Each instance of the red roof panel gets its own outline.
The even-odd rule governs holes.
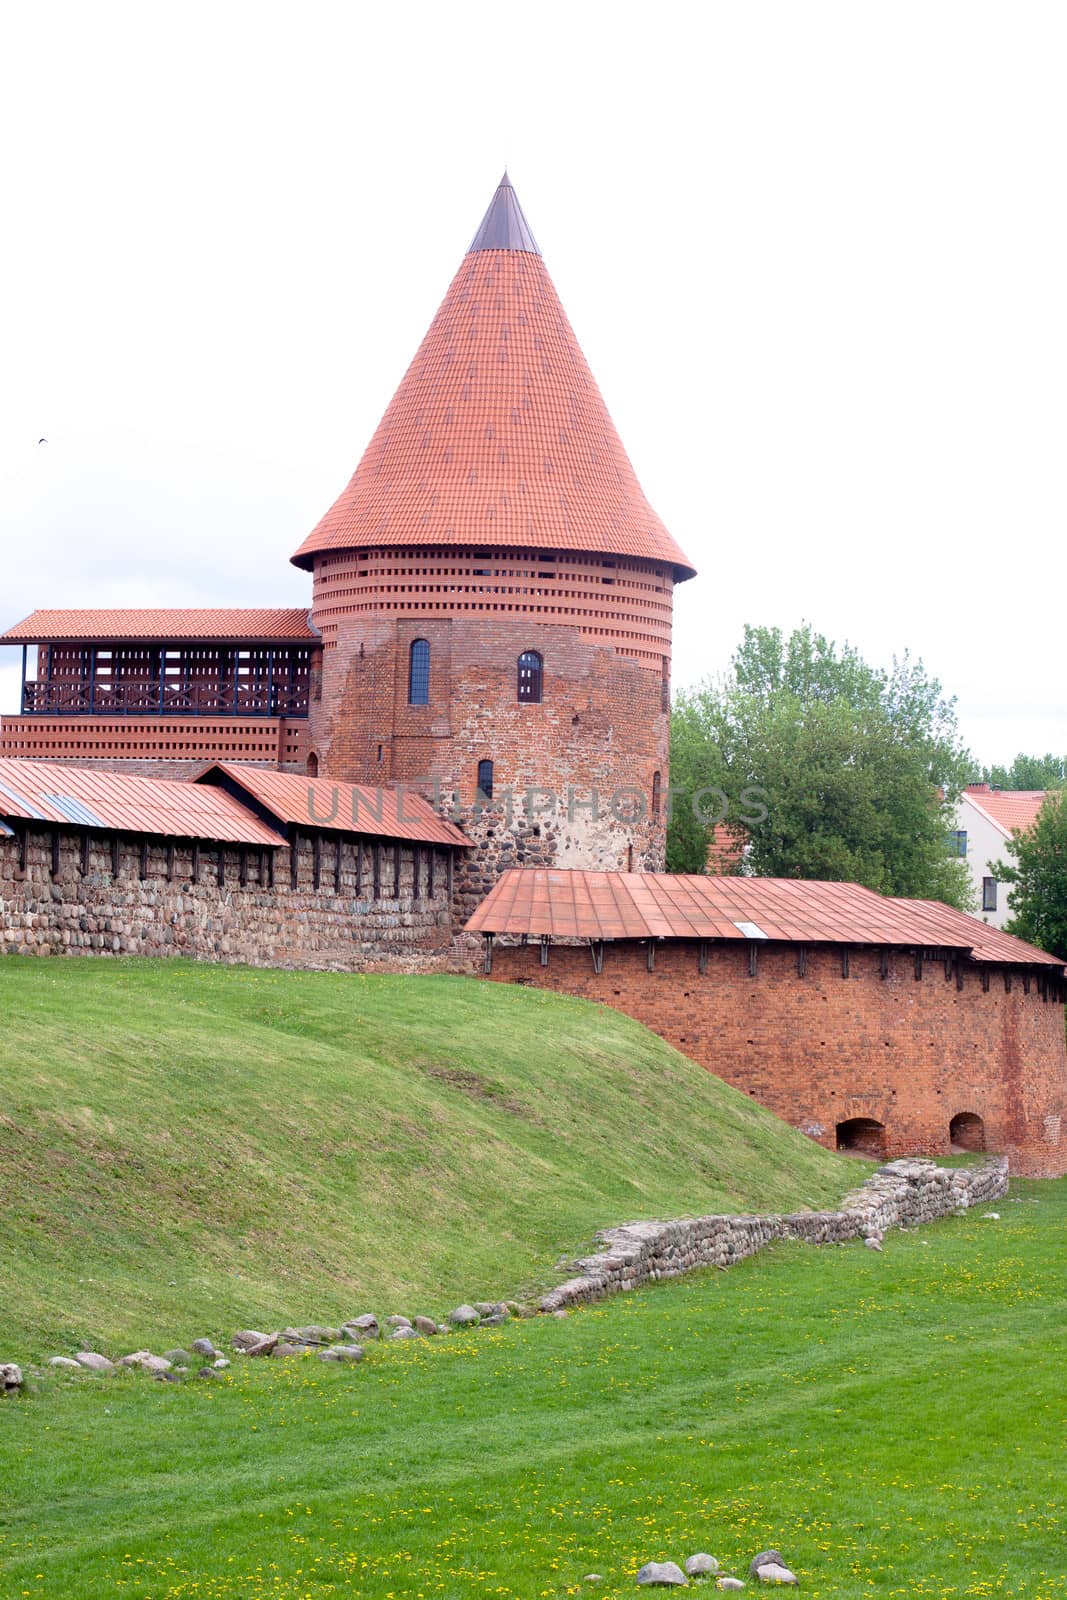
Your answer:
[[[199,788],[187,782],[16,759],[0,759],[0,816],[4,817],[164,836],[273,847],[284,844],[284,837],[223,791]]]
[[[116,642],[126,640],[156,640],[177,643],[186,641],[311,643],[321,637],[310,625],[306,608],[169,608],[159,609],[39,609],[0,635],[0,643],[32,643],[71,640]]]
[[[231,763],[216,763],[197,776],[196,786],[211,786],[214,774],[222,773],[288,826],[328,828],[371,836],[466,848],[471,843],[458,827],[439,816],[424,796],[405,788],[376,788]]]
[[[1064,966],[1052,956],[938,903],[885,897],[856,884],[723,876],[619,873],[546,869],[511,869],[506,871],[467,923],[467,931],[497,934],[605,939],[738,939],[761,936],[771,940],[863,945],[949,948],[972,952],[975,960]]]
[[[1009,836],[1013,829],[1026,830],[1034,824],[1045,800],[1047,791],[999,791],[968,787],[965,797]]]

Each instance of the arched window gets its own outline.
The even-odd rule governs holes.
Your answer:
[[[318,758],[316,752],[310,752],[308,755],[306,765],[307,776],[314,778],[318,776]]]
[[[430,644],[426,639],[416,639],[411,643],[409,666],[409,687],[408,704],[420,706],[429,704]]]
[[[525,651],[518,657],[517,672],[517,700],[522,703],[541,703],[543,688],[543,658],[537,651]]]
[[[477,777],[477,789],[481,796],[490,801],[493,795],[493,785],[494,765],[491,760],[482,760],[478,762]]]

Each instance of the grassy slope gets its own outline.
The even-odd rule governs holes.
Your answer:
[[[171,1344],[202,1332],[353,1315],[362,1309],[444,1311],[456,1298],[508,1293],[550,1278],[558,1256],[587,1248],[597,1227],[645,1216],[828,1203],[856,1182],[856,1165],[824,1151],[694,1065],[635,1022],[584,1002],[472,980],[300,974],[179,963],[17,960],[0,962],[2,1098],[0,1102],[0,1359],[55,1353],[82,1337],[106,1347]]]
[[[603,1597],[637,1595],[632,1576],[640,1561],[706,1550],[742,1572],[754,1551],[777,1545],[799,1572],[807,1600],[856,1600],[869,1595],[949,1600],[1000,1595],[1055,1600],[1067,1596],[1063,1427],[1067,1406],[1067,1338],[1060,1299],[1067,1266],[1067,1183],[1017,1185],[996,1223],[973,1216],[890,1237],[881,1256],[853,1244],[833,1251],[781,1245],[724,1273],[704,1273],[578,1312],[564,1322],[541,1318],[492,1332],[372,1350],[361,1369],[330,1370],[314,1359],[235,1366],[230,1383],[161,1386],[142,1376],[51,1381],[34,1397],[4,1404],[0,1418],[0,1566],[10,1595],[76,1600],[121,1593],[140,1600],[304,1600],[338,1593],[361,1600],[458,1600],[490,1594],[528,1599],[586,1592],[580,1576],[599,1570]]]

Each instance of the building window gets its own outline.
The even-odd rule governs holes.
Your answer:
[[[306,764],[307,776],[314,778],[318,776],[318,758],[316,752],[309,752]]]
[[[517,698],[520,703],[541,703],[543,690],[543,658],[537,651],[525,651],[518,657],[517,684]]]
[[[953,856],[960,857],[966,857],[968,836],[966,830],[954,830],[948,834],[948,853]]]
[[[651,812],[653,819],[659,819],[661,811],[661,775],[659,771],[656,771],[653,776],[652,792],[651,799]]]
[[[997,912],[997,879],[987,876],[982,879],[982,910],[988,912]]]
[[[477,787],[480,794],[485,800],[491,800],[493,795],[493,781],[494,765],[491,760],[482,760],[478,762],[477,777]]]
[[[430,645],[426,639],[415,639],[410,648],[408,704],[413,705],[424,706],[429,704]]]

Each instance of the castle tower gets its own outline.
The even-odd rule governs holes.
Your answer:
[[[292,559],[313,574],[312,622],[324,641],[321,684],[313,682],[306,749],[311,772],[370,784],[433,783],[479,846],[473,893],[509,864],[662,870],[664,854],[663,798],[667,787],[672,588],[694,569],[645,499],[506,174],[425,338],[348,485]]]

